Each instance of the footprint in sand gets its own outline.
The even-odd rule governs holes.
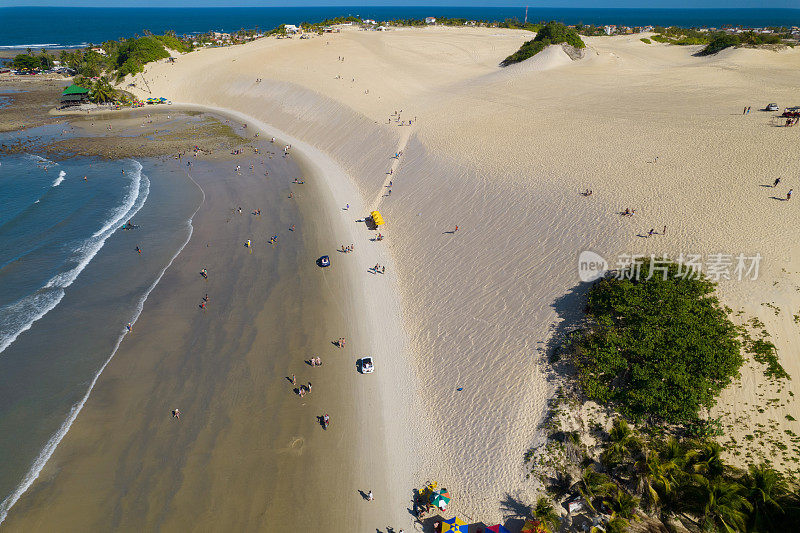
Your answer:
[[[290,442],[288,446],[284,451],[297,456],[302,455],[304,446],[304,439],[301,437],[293,437]]]

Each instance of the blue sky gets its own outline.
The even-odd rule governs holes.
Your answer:
[[[546,0],[538,2],[527,0],[414,0],[407,1],[397,0],[134,0],[0,0],[0,7],[23,6],[118,7],[227,7],[246,6],[261,7],[344,6],[473,6],[480,7],[503,6],[556,7],[573,8],[749,8],[800,8],[800,0],[595,0]]]

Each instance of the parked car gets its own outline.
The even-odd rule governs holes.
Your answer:
[[[775,103],[770,103],[765,107],[766,111],[778,111],[779,109],[778,105]]]
[[[372,357],[365,357],[358,360],[357,364],[359,369],[360,373],[364,374],[369,373],[374,373],[374,365]]]

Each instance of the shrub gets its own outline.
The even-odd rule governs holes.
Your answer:
[[[713,39],[705,48],[698,53],[698,55],[705,56],[715,54],[724,49],[731,47],[736,47],[741,45],[741,40],[737,35],[721,34]]]
[[[549,22],[541,28],[533,39],[524,43],[517,52],[509,56],[501,62],[501,66],[506,66],[523,61],[535,55],[551,44],[559,44],[564,43],[580,49],[586,47],[577,32],[561,23],[555,22]]]
[[[640,41],[646,44],[650,44],[653,42],[648,38],[640,38]]]
[[[612,403],[624,415],[638,420],[649,416],[672,423],[690,422],[697,419],[700,409],[712,406],[718,393],[729,384],[743,362],[737,330],[713,294],[716,284],[705,279],[679,275],[678,265],[669,262],[663,272],[648,262],[622,271],[620,278],[605,278],[595,283],[588,295],[587,315],[590,327],[574,339],[571,352],[578,374],[578,382],[587,397],[602,404]],[[637,279],[633,274],[635,267],[641,270]]]

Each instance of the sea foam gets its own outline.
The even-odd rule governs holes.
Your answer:
[[[56,187],[60,185],[64,180],[65,175],[66,177],[66,172],[62,170],[63,171],[59,171],[59,174],[52,184],[52,187]]]
[[[50,439],[36,458],[20,484],[10,495],[0,502],[0,525],[5,520],[10,509],[28,489],[38,477],[41,471],[61,441],[67,433],[88,399],[97,381],[104,370],[113,358],[128,331],[125,329],[120,335],[110,355],[94,376],[86,392],[79,402],[72,406],[66,419],[58,430]],[[141,313],[145,303],[150,294],[160,281],[167,270],[189,242],[193,232],[192,220],[195,215],[205,200],[205,193],[195,181],[189,176],[192,181],[197,185],[202,194],[202,200],[199,206],[187,221],[188,233],[186,239],[141,298],[129,323],[135,324]],[[138,199],[134,207],[138,210],[145,201],[143,199],[139,205]],[[137,163],[140,174],[142,166]]]
[[[78,246],[70,260],[74,266],[52,277],[45,285],[35,292],[13,303],[0,307],[0,354],[15,341],[18,336],[31,328],[33,324],[58,305],[65,295],[65,289],[70,286],[104,245],[108,237],[141,209],[149,193],[149,179],[141,172],[143,167],[138,161],[133,160],[134,170],[128,174],[132,179],[122,203],[103,224],[101,228]]]

